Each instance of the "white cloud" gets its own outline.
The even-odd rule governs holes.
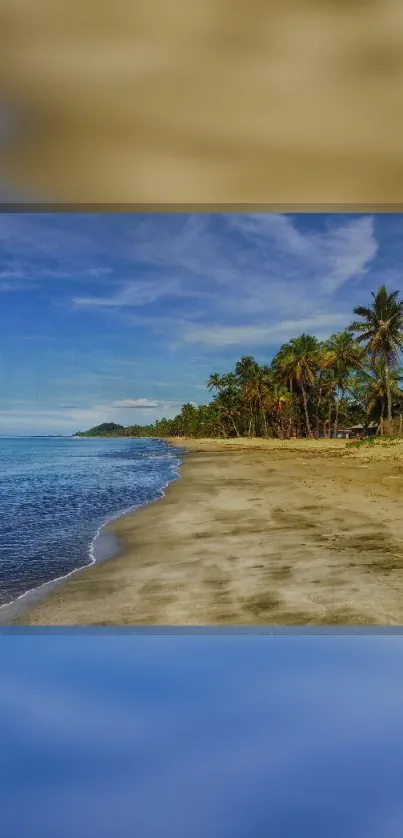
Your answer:
[[[199,343],[212,346],[256,346],[286,340],[303,331],[312,331],[319,337],[326,337],[329,332],[344,326],[350,316],[350,304],[346,314],[335,314],[332,295],[348,283],[355,284],[364,278],[378,250],[373,216],[341,217],[334,216],[326,228],[318,232],[300,223],[298,229],[294,217],[273,213],[219,215],[214,218],[206,215],[172,218],[166,223],[155,217],[146,218],[134,229],[131,255],[133,262],[148,267],[148,272],[137,269],[134,279],[123,280],[120,288],[108,294],[74,297],[76,308],[108,309],[170,340],[167,348],[177,352],[187,343]],[[145,315],[133,310],[155,304],[155,309]]]
[[[149,304],[162,297],[167,296],[180,296],[180,289],[175,282],[166,278],[162,278],[155,280],[146,280],[134,281],[126,285],[118,292],[109,296],[105,296],[77,297],[73,298],[73,303],[78,306],[93,308],[134,308]]]
[[[291,218],[285,215],[274,213],[263,213],[259,214],[252,213],[229,216],[229,226],[248,237],[252,236],[259,242],[273,240],[282,251],[312,258],[315,248],[309,236],[305,236],[298,232]]]
[[[350,279],[359,279],[365,276],[370,262],[377,255],[378,245],[374,235],[374,216],[365,216],[352,221],[347,225],[337,229],[327,238],[323,239],[321,249],[321,255],[324,260],[329,262],[329,270],[322,283],[322,288],[327,292],[331,293],[335,291]]]
[[[314,332],[317,336],[326,337],[333,331],[345,325],[347,313],[335,313],[333,314],[324,314],[299,320],[285,320],[268,327],[242,326],[227,327],[221,326],[194,327],[184,332],[183,339],[189,343],[200,343],[212,347],[221,347],[233,345],[239,346],[243,344],[252,346],[267,345],[284,342],[297,335],[307,331]]]
[[[141,398],[137,399],[128,399],[116,400],[111,403],[111,407],[118,408],[127,408],[131,409],[148,408],[158,408],[162,404],[158,401],[153,401],[146,398]]]
[[[31,283],[11,281],[0,281],[0,293],[11,293],[19,291],[31,291],[37,289],[38,285]]]
[[[330,302],[328,297],[348,283],[363,280],[378,249],[373,216],[334,217],[324,230],[314,232],[291,216],[274,213],[234,214],[224,215],[134,216],[118,233],[112,223],[110,231],[98,217],[80,215],[72,218],[66,226],[59,222],[56,215],[27,216],[22,219],[7,215],[0,219],[0,243],[4,252],[6,273],[30,282],[37,280],[38,270],[44,282],[49,277],[102,283],[102,293],[75,292],[69,299],[77,310],[87,308],[123,313],[163,302],[166,307],[165,328],[172,317],[177,318],[179,305],[184,320],[199,318],[211,321],[213,315],[224,325],[228,325],[228,318],[238,315],[255,319],[263,316],[270,321],[298,312],[315,314]],[[107,260],[121,257],[124,275],[119,276],[119,268],[112,269]],[[49,257],[60,266],[52,268],[42,262]],[[3,290],[13,290],[7,284]]]
[[[304,235],[296,229],[294,221],[290,217],[273,213],[244,215],[230,217],[230,226],[247,236],[253,238],[261,246],[271,241],[283,255],[301,260],[299,273],[302,280],[309,265],[322,278],[320,282],[322,289],[331,294],[347,281],[362,277],[366,274],[370,262],[377,255],[378,245],[375,236],[375,220],[373,215],[361,216],[334,224],[322,233],[309,232]]]

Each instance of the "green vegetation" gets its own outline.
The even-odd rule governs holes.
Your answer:
[[[375,433],[403,436],[403,391],[400,386],[403,374],[398,362],[403,343],[403,303],[397,290],[391,293],[382,285],[373,296],[371,307],[357,306],[353,312],[359,319],[324,342],[306,333],[281,346],[268,365],[260,365],[252,356],[244,356],[235,365],[234,370],[224,374],[214,373],[208,378],[207,387],[213,394],[212,401],[206,405],[185,404],[176,418],[157,420],[154,425],[122,427],[113,423],[106,423],[76,436],[159,437],[266,437],[277,438],[334,436],[340,427],[375,424]]]
[[[122,434],[126,429],[121,425],[112,422],[110,423],[103,423],[85,432],[79,432],[74,436],[93,436],[97,437],[104,436],[110,437],[111,436],[120,436],[126,434]]]
[[[403,300],[399,300],[399,291],[388,292],[385,286],[381,286],[376,294],[372,291],[373,301],[371,307],[359,306],[354,309],[354,313],[363,319],[355,321],[350,325],[349,329],[358,333],[358,341],[365,345],[366,350],[370,355],[372,367],[377,363],[382,363],[382,373],[386,392],[387,412],[387,419],[390,426],[392,421],[392,401],[393,395],[391,383],[391,369],[396,364],[399,350],[403,343]]]
[[[372,447],[377,446],[384,447],[388,447],[400,444],[403,442],[403,436],[370,436],[364,439],[352,441],[347,443],[347,446],[351,448]]]

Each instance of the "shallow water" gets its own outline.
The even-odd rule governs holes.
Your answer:
[[[160,440],[140,439],[108,439],[39,438],[0,438],[0,605],[13,601],[27,591],[67,574],[94,561],[108,558],[116,549],[116,541],[101,528],[105,522],[134,507],[139,506],[158,498],[165,486],[176,477],[180,459],[177,452]]]

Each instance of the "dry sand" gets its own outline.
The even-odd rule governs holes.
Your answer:
[[[174,443],[191,449],[182,466],[180,479],[172,484],[163,500],[121,518],[109,528],[120,538],[125,549],[120,556],[77,573],[19,619],[25,625],[153,625],[247,624],[330,625],[401,624],[403,620],[403,522],[401,513],[403,496],[403,444],[387,448],[353,450],[338,441],[272,443],[261,441],[178,440]]]

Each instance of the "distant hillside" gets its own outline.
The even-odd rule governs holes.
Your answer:
[[[79,437],[104,436],[111,436],[116,435],[120,436],[126,429],[121,425],[111,422],[109,423],[103,423],[88,430],[84,432],[78,432],[73,435]]]

